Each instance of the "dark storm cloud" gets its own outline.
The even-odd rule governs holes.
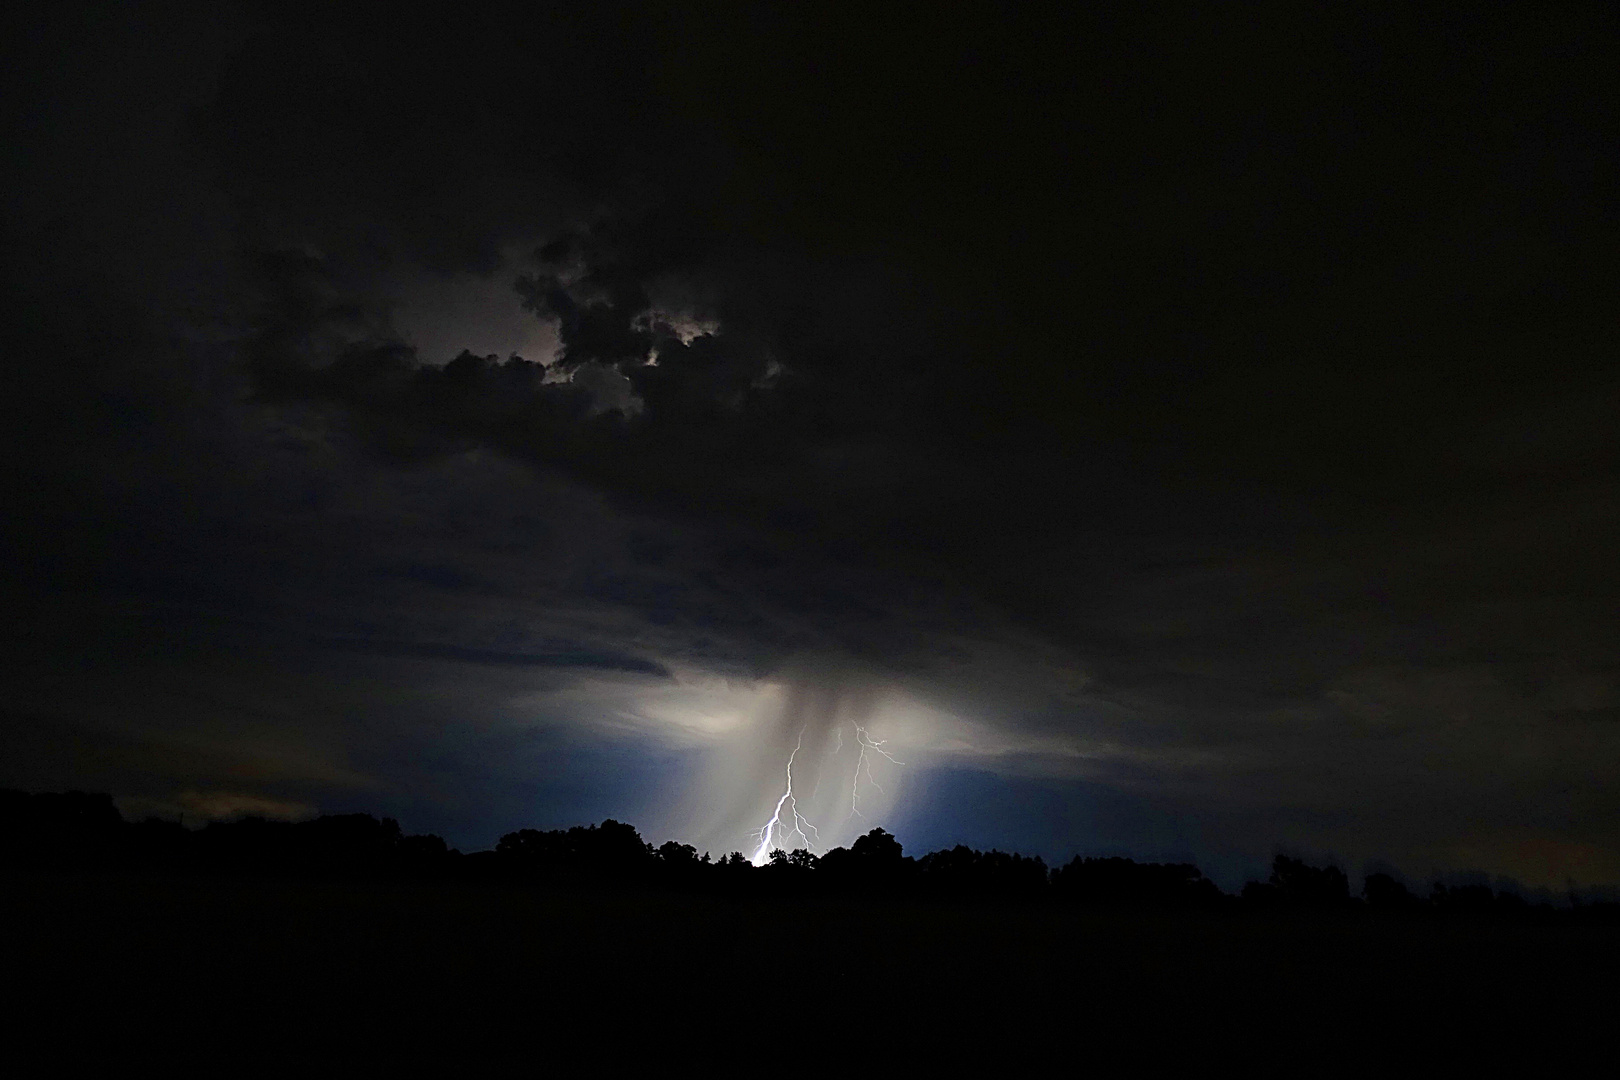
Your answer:
[[[264,162],[346,161],[344,176],[402,191],[446,181],[435,163],[466,140],[504,148],[506,170],[589,193],[599,210],[555,239],[519,288],[535,312],[558,323],[561,370],[612,366],[629,379],[644,413],[604,416],[578,383],[543,383],[535,366],[464,360],[429,371],[383,340],[355,343],[291,391],[348,403],[387,440],[471,440],[569,468],[617,491],[802,530],[854,553],[943,554],[1022,608],[1055,572],[1092,577],[1147,543],[1147,577],[1196,551],[1289,550],[1305,535],[1356,528],[1386,546],[1537,494],[1549,469],[1601,484],[1614,448],[1603,423],[1617,389],[1602,360],[1611,343],[1592,323],[1614,267],[1603,252],[1614,221],[1595,168],[1603,153],[1609,26],[1584,15],[1439,19],[1288,8],[1227,22],[1189,11],[1090,16],[1073,25],[964,18],[916,27],[899,15],[856,24],[795,14],[750,20],[562,18],[290,24],[236,58],[213,116],[231,134],[229,160],[251,188]],[[307,81],[308,102],[264,101],[239,87],[303,68],[305,55],[344,56],[344,78]],[[681,289],[715,332],[680,341],[652,294]],[[1560,394],[1591,416],[1590,438],[1555,461],[1534,445],[1567,425]],[[391,84],[432,66],[431,110]],[[418,220],[373,199],[362,217],[404,231]],[[397,126],[428,129],[435,160],[395,157],[414,143]],[[450,75],[476,55],[487,73],[480,81]],[[385,156],[356,157],[363,135],[390,148]],[[1043,549],[1058,549],[1071,567],[1041,567]]]
[[[205,156],[177,171],[230,206],[231,244],[200,214],[182,265],[227,265],[207,347],[156,333],[137,377],[116,307],[87,284],[92,256],[52,254],[105,329],[88,335],[74,304],[45,304],[25,347],[28,394],[57,402],[35,475],[75,477],[77,496],[36,484],[20,550],[58,578],[103,582],[314,639],[494,668],[658,673],[686,666],[740,674],[856,670],[982,720],[1009,748],[996,768],[1134,793],[1210,849],[1252,850],[1275,841],[1440,861],[1537,842],[1614,847],[1617,818],[1599,793],[1620,690],[1611,552],[1620,536],[1614,348],[1616,25],[1601,6],[1471,9],[1271,4],[1232,13],[1190,5],[1088,5],[1059,22],[969,5],[922,18],[898,9],[758,11],[527,5],[279,6],[249,13],[171,110]],[[495,276],[556,339],[555,356],[429,355],[407,338],[436,282]],[[131,388],[162,435],[102,430],[109,386]],[[66,433],[88,429],[112,451],[88,454]],[[182,274],[162,272],[148,292],[174,294]],[[102,241],[127,261],[149,244]]]
[[[662,665],[647,659],[603,651],[568,648],[546,653],[521,653],[444,644],[329,638],[315,642],[319,647],[373,653],[377,655],[458,661],[466,663],[526,667],[591,668],[668,677],[669,671]]]

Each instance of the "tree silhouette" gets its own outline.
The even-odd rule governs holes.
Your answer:
[[[1377,911],[1406,913],[1420,909],[1424,903],[1402,883],[1389,874],[1380,872],[1367,875],[1363,887],[1363,896],[1369,907]]]
[[[1281,906],[1297,908],[1324,909],[1347,906],[1350,902],[1348,879],[1344,872],[1336,866],[1313,867],[1300,860],[1279,854],[1274,859],[1268,883],[1249,882],[1241,894],[1245,901],[1264,906]]]
[[[1177,907],[1208,906],[1219,902],[1223,894],[1194,865],[1140,863],[1121,857],[1077,858],[1052,872],[1052,884],[1057,895],[1072,902],[1104,906],[1134,906]]]
[[[99,868],[265,877],[435,880],[566,887],[576,883],[778,895],[849,894],[929,895],[966,900],[1052,901],[1101,907],[1219,909],[1239,904],[1190,864],[1151,864],[1118,857],[1078,857],[1050,872],[1042,858],[960,845],[913,859],[890,832],[879,827],[819,857],[805,849],[773,851],[763,872],[735,850],[715,860],[674,839],[653,849],[632,826],[615,820],[557,830],[520,829],[503,835],[494,850],[463,855],[435,835],[405,835],[396,820],[361,814],[332,815],[297,823],[251,817],[190,830],[173,821],[125,822],[109,796],[76,792],[44,795],[0,790],[0,867],[74,871]],[[1365,909],[1374,913],[1428,912],[1436,916],[1525,920],[1559,918],[1591,923],[1620,922],[1620,904],[1585,902],[1557,915],[1548,904],[1533,905],[1510,889],[1494,890],[1480,879],[1460,884],[1437,883],[1431,896],[1423,900],[1388,873],[1373,873],[1364,882]],[[1248,882],[1241,894],[1243,908],[1354,912],[1345,871],[1278,854],[1266,882]]]

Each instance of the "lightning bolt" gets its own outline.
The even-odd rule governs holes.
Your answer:
[[[764,866],[772,849],[783,847],[788,838],[797,835],[805,848],[812,850],[820,842],[816,827],[800,814],[793,791],[792,767],[795,758],[802,746],[803,732],[801,728],[798,741],[788,760],[786,768],[786,789],[776,806],[770,819],[754,834],[758,839],[758,846],[749,860],[756,866]],[[790,809],[793,824],[791,828],[781,819],[784,806]],[[811,840],[811,834],[816,834],[815,841]]]
[[[750,833],[757,843],[749,861],[756,866],[764,866],[773,850],[787,849],[790,838],[797,837],[801,847],[814,851],[820,843],[818,829],[799,812],[793,785],[793,766],[797,755],[802,749],[804,729],[800,730],[797,742],[787,761],[785,790],[775,806],[769,819],[759,828]],[[858,752],[851,789],[851,817],[866,817],[859,808],[861,779],[863,772],[868,783],[882,794],[885,790],[875,779],[871,763],[875,754],[896,765],[905,765],[884,748],[888,740],[873,739],[867,730],[857,722],[851,721]],[[841,724],[835,731],[836,740],[830,756],[836,756],[842,747],[843,738]]]
[[[871,754],[875,753],[897,765],[904,765],[883,748],[887,740],[874,740],[865,729],[855,721],[851,721],[854,728],[859,749],[851,790],[851,801],[852,816],[866,817],[859,809],[859,783],[863,769],[869,783],[882,794],[885,790],[876,782],[871,770]]]

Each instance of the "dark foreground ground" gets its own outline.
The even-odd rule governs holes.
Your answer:
[[[1112,1073],[1181,1061],[1211,1069],[1383,1075],[1467,1061],[1520,1062],[1527,1072],[1591,1048],[1612,1065],[1620,934],[1614,927],[1390,920],[1366,915],[1171,914],[872,900],[733,898],[649,892],[410,884],[29,875],[0,878],[4,972],[16,999],[8,1011],[8,1059],[55,1071],[91,1058],[134,1066],[194,1062],[215,1071],[390,1067],[501,1061],[521,1072],[634,1068],[802,1074],[819,1061],[852,1076],[947,1065],[1072,1072],[1097,1067]]]

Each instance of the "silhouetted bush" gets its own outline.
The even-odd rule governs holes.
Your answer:
[[[1220,890],[1193,865],[1139,863],[1126,858],[1077,858],[1053,872],[1052,883],[1057,896],[1071,902],[1102,906],[1195,907],[1216,905],[1223,898]]]
[[[1243,901],[1256,906],[1271,906],[1318,910],[1348,907],[1351,903],[1347,876],[1340,868],[1332,866],[1317,868],[1285,855],[1276,855],[1268,883],[1249,882],[1241,894]]]
[[[1451,885],[1436,882],[1429,898],[1429,906],[1437,913],[1453,917],[1525,919],[1551,913],[1550,905],[1533,905],[1521,895],[1506,889],[1498,891],[1483,883]]]
[[[999,851],[981,852],[958,844],[955,848],[927,854],[917,861],[919,884],[929,891],[955,895],[1023,897],[1040,896],[1049,886],[1048,868],[1040,857],[1028,857]]]
[[[894,890],[905,886],[915,868],[915,861],[904,856],[901,844],[886,830],[877,827],[858,839],[848,848],[835,848],[819,859],[817,865],[827,884],[832,887]]]
[[[631,826],[608,818],[599,826],[577,826],[564,830],[544,831],[525,829],[504,835],[497,844],[496,853],[515,871],[524,876],[540,879],[582,876],[626,880],[647,876],[653,868],[654,851]]]
[[[1423,910],[1426,905],[1402,883],[1388,873],[1372,873],[1364,880],[1363,897],[1370,908],[1376,911],[1407,914]]]

